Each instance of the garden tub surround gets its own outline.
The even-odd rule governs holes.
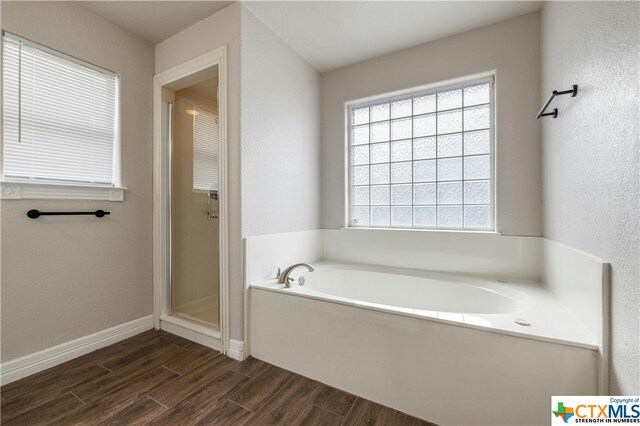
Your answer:
[[[346,230],[321,230],[256,237],[245,239],[248,351],[252,356],[427,420],[445,424],[479,423],[500,424],[548,423],[548,408],[551,395],[604,393],[606,389],[606,295],[607,263],[567,247],[537,237],[506,237],[493,233],[471,233],[350,229]],[[289,289],[275,281],[276,270],[300,262],[311,262],[317,269],[311,273],[301,269],[292,274],[296,283]],[[300,276],[306,277],[305,286],[296,285]],[[523,320],[531,325],[520,325],[514,321]]]

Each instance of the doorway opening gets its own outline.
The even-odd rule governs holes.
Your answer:
[[[228,291],[226,159],[226,86],[224,69],[225,49],[221,48],[160,74],[155,77],[154,192],[154,323],[156,327],[226,352],[228,327],[226,305]]]

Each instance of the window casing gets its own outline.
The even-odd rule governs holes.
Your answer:
[[[10,34],[3,33],[3,86],[2,183],[53,185],[85,186],[113,188],[120,186],[118,101],[119,83],[118,75]],[[104,199],[114,199],[120,196],[107,194]],[[58,196],[45,198],[65,198],[58,189]],[[93,196],[85,193],[89,200]]]
[[[348,227],[475,230],[488,231],[494,229],[494,118],[493,76],[421,89],[398,96],[382,96],[372,100],[348,104]]]

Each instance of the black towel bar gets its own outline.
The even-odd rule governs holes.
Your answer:
[[[547,108],[554,98],[556,96],[569,94],[573,97],[577,96],[578,85],[572,85],[572,89],[563,91],[554,90],[543,106],[535,118],[539,119],[545,116],[551,116],[556,119],[558,115],[558,109],[554,107],[553,112],[545,113],[546,108]]]
[[[49,215],[53,216],[62,215],[94,215],[100,219],[106,215],[110,215],[110,212],[102,210],[98,210],[90,212],[41,212],[36,209],[32,209],[27,212],[27,216],[32,219],[35,219],[41,216],[45,216]]]

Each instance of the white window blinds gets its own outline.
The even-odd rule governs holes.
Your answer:
[[[216,115],[201,108],[194,107],[193,124],[193,186],[195,190],[212,191],[218,191],[218,124]]]
[[[29,181],[39,183],[71,183],[106,185],[118,185],[118,169],[115,161],[118,142],[118,120],[117,116],[118,76],[110,72],[79,61],[5,33],[3,39],[3,179],[13,181]]]

